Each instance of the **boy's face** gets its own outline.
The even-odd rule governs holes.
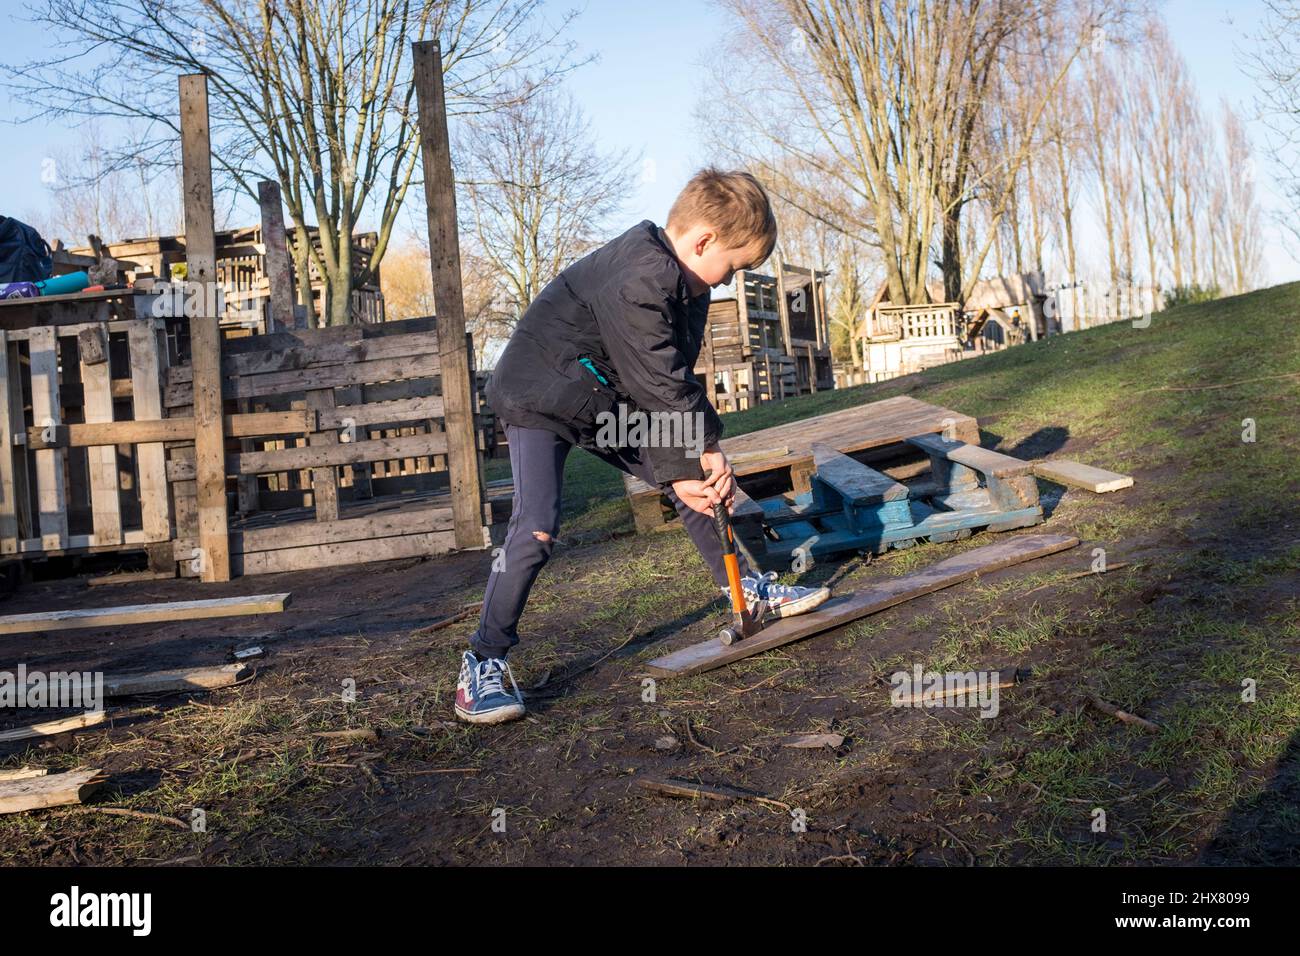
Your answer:
[[[731,283],[735,271],[753,268],[761,262],[762,250],[757,242],[749,246],[735,247],[722,245],[713,227],[703,224],[689,228],[679,235],[668,234],[679,262],[683,266],[692,295],[701,295],[710,288]]]

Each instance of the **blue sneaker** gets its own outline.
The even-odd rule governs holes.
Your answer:
[[[455,713],[460,719],[477,724],[495,724],[517,719],[526,713],[523,700],[506,661],[501,658],[478,659],[472,651],[466,651],[463,656],[457,687]],[[513,689],[513,695],[504,690],[503,679],[508,677]]]
[[[824,586],[816,588],[780,584],[776,582],[777,572],[772,570],[762,575],[752,571],[741,579],[742,589],[750,611],[761,598],[767,601],[768,615],[779,618],[790,617],[812,610],[830,598],[830,589]],[[720,589],[729,602],[729,590],[725,587]]]

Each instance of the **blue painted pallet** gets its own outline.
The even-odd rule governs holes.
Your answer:
[[[965,537],[979,529],[1006,530],[1038,524],[1044,519],[1029,464],[961,442],[913,442],[931,456],[933,481],[910,488],[826,446],[813,445],[817,469],[810,492],[789,499],[777,498],[757,502],[762,510],[737,523],[737,540],[750,563],[766,570],[805,570],[818,561],[851,552],[879,553],[912,546],[921,541],[950,541]]]

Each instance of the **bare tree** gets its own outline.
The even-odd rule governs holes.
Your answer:
[[[603,155],[592,145],[596,139],[583,115],[565,92],[551,89],[466,123],[459,153],[462,163],[461,184],[468,201],[463,216],[476,242],[477,254],[501,285],[497,309],[507,333],[532,300],[563,268],[595,247],[607,235],[609,222],[629,193],[634,161],[626,152]]]
[[[42,174],[48,193],[49,211],[42,217],[41,230],[51,243],[60,238],[69,246],[84,245],[92,233],[109,242],[153,234],[160,228],[173,232],[179,221],[179,185],[165,177],[159,183],[142,163],[124,167],[113,163],[114,148],[106,144],[102,125],[94,120],[81,125],[77,146],[46,159]]]
[[[30,18],[65,39],[58,56],[5,68],[9,88],[41,116],[117,116],[141,121],[145,129],[136,149],[115,158],[123,166],[139,159],[175,164],[179,130],[174,79],[178,73],[205,73],[210,81],[214,169],[224,173],[226,185],[255,198],[257,181],[269,170],[280,183],[289,211],[301,286],[309,258],[323,280],[325,317],[331,325],[350,321],[351,287],[369,276],[354,274],[351,236],[365,214],[376,217],[378,240],[368,267],[376,270],[385,255],[395,220],[418,164],[418,130],[411,79],[410,43],[433,36],[441,38],[448,102],[459,112],[476,112],[526,99],[534,87],[506,85],[516,69],[529,65],[543,83],[565,69],[570,46],[555,42],[569,18],[548,29],[538,25],[536,0],[183,0],[37,0]],[[307,240],[311,221],[320,227],[318,245]]]
[[[1222,109],[1225,158],[1224,216],[1227,236],[1227,256],[1231,268],[1232,288],[1239,293],[1253,288],[1261,281],[1262,261],[1261,213],[1256,196],[1256,166],[1245,127],[1235,110],[1225,103]]]
[[[924,302],[933,244],[937,236],[947,295],[960,300],[977,278],[1015,193],[1018,173],[1029,155],[1038,121],[1092,31],[1117,5],[1112,3],[1056,0],[934,0],[927,2],[836,0],[725,0],[740,26],[728,56],[719,57],[723,108],[715,111],[732,134],[744,123],[761,132],[761,139],[737,135],[733,149],[764,177],[777,171],[776,157],[794,158],[842,187],[835,192],[848,200],[833,210],[808,202],[809,210],[861,242],[879,247],[892,302]],[[1009,62],[1042,54],[1025,41],[1031,26],[1045,22],[1059,26],[1038,86],[1025,88],[1025,120],[992,163],[978,167],[973,160],[997,74]],[[989,227],[962,262],[962,208],[976,200],[987,205]]]
[[[1300,173],[1297,159],[1300,154],[1300,0],[1265,0],[1266,14],[1256,39],[1256,49],[1248,56],[1248,66],[1259,87],[1258,110],[1271,132],[1269,151],[1277,171],[1276,186],[1290,207],[1287,213],[1278,215],[1278,221],[1296,237],[1300,239]]]

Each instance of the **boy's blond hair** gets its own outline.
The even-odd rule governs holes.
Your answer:
[[[720,242],[731,248],[743,248],[754,244],[761,249],[761,256],[753,265],[759,264],[770,256],[777,240],[777,224],[766,192],[755,176],[743,171],[724,171],[708,166],[696,173],[677,197],[668,215],[667,229],[679,233],[697,224],[706,224],[715,228]]]

